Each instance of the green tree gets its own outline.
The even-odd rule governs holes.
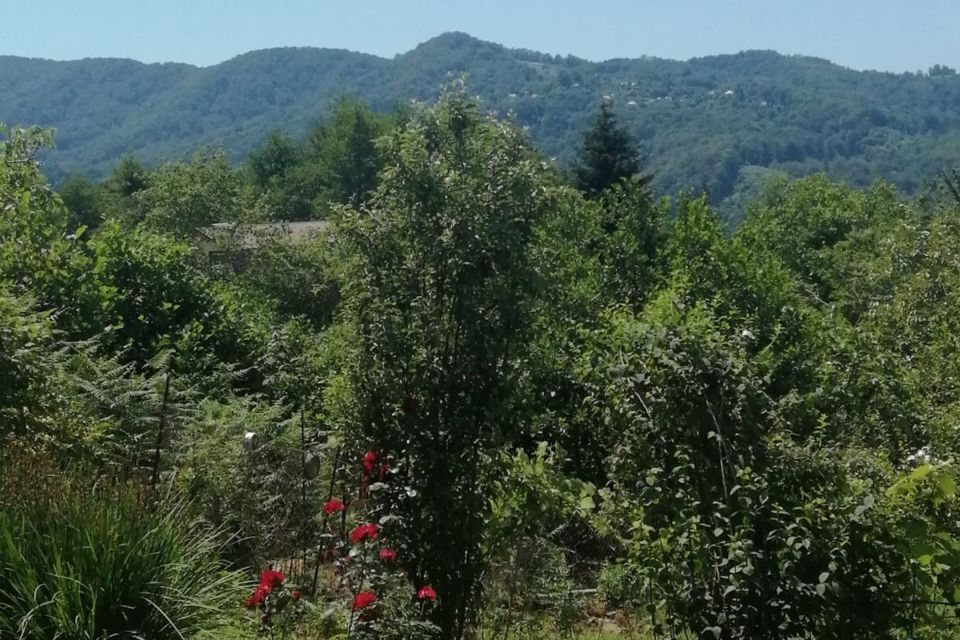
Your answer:
[[[89,230],[96,229],[102,221],[105,210],[105,196],[103,187],[82,176],[72,176],[59,187],[58,192],[68,212],[68,228],[72,230],[83,227]]]
[[[149,186],[149,171],[133,154],[127,154],[122,157],[107,181],[107,187],[122,197],[128,198],[145,189]]]
[[[666,201],[655,201],[645,180],[635,175],[619,181],[608,188],[600,195],[602,236],[598,253],[601,259],[606,299],[610,301],[625,303],[637,307],[655,287],[659,278],[660,254],[665,237],[665,224],[669,206]]]
[[[210,155],[196,154],[190,163],[180,161],[163,165],[151,175],[148,187],[135,193],[134,199],[144,212],[143,223],[153,229],[183,237],[191,237],[198,228],[218,222],[241,221],[253,215],[255,208],[252,195],[239,172],[231,167],[225,153],[217,152]]]
[[[273,132],[261,146],[255,149],[249,154],[246,165],[254,188],[265,195],[267,214],[273,220],[299,220],[313,218],[317,208],[317,200],[321,191],[318,173],[307,164],[301,145],[289,136],[280,132]]]
[[[943,189],[947,191],[952,198],[953,202],[960,206],[960,169],[955,168],[948,170],[943,170],[940,175],[940,184]]]
[[[590,129],[585,134],[580,154],[574,171],[575,183],[578,189],[588,197],[595,198],[608,188],[623,179],[635,177],[643,184],[648,183],[652,177],[641,174],[641,166],[639,152],[636,145],[627,131],[618,124],[609,101],[603,100],[598,112]]]
[[[322,121],[308,133],[304,151],[308,165],[315,165],[311,170],[318,170],[327,202],[348,204],[358,208],[376,187],[382,160],[374,142],[389,129],[389,118],[376,114],[357,100],[342,98],[335,105],[330,117]]]
[[[527,253],[536,222],[555,205],[550,188],[552,179],[519,130],[478,116],[478,106],[460,93],[446,94],[438,105],[423,112],[385,142],[386,163],[381,182],[366,211],[349,210],[339,232],[347,243],[350,266],[345,278],[344,305],[358,337],[356,358],[350,369],[360,438],[371,448],[393,456],[411,490],[399,505],[383,505],[387,514],[399,509],[401,530],[387,528],[385,534],[403,540],[414,580],[431,582],[441,594],[436,618],[445,638],[461,638],[473,612],[485,563],[482,540],[489,509],[485,478],[500,442],[509,437],[519,418],[511,407],[523,356],[524,336],[529,327],[528,298],[535,284]]]
[[[294,166],[300,161],[300,152],[297,144],[290,136],[274,130],[267,138],[263,145],[249,153],[246,166],[249,168],[254,186],[261,188],[267,187],[272,181],[282,177]]]

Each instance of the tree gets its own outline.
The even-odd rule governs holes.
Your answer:
[[[307,164],[315,164],[314,170],[319,171],[327,201],[347,204],[358,208],[375,188],[382,162],[374,141],[387,132],[389,123],[387,118],[376,114],[357,100],[342,98],[337,102],[329,119],[322,121],[308,134],[305,152]]]
[[[946,65],[936,64],[929,68],[928,75],[932,77],[944,77],[957,75],[957,70]]]
[[[527,252],[536,222],[555,206],[549,173],[517,129],[479,116],[477,105],[460,92],[444,96],[438,105],[419,114],[385,143],[386,168],[367,210],[350,210],[337,233],[347,244],[348,265],[343,304],[359,341],[350,375],[357,414],[349,419],[367,446],[393,458],[409,488],[408,498],[385,513],[399,513],[401,526],[384,530],[411,555],[407,568],[416,581],[429,581],[440,593],[436,620],[446,639],[462,637],[476,600],[484,567],[483,534],[490,507],[485,482],[500,442],[510,435],[519,419],[512,406],[529,325],[529,296],[536,283]]]
[[[604,191],[600,199],[602,236],[598,253],[601,259],[605,293],[610,300],[638,306],[656,285],[658,255],[664,236],[664,225],[668,211],[667,202],[655,202],[644,178],[635,175],[616,182]]]
[[[122,219],[129,227],[143,221],[144,211],[135,197],[149,188],[151,177],[150,171],[132,154],[125,154],[120,160],[104,184],[103,202],[105,209],[103,217]]]
[[[575,182],[578,189],[588,197],[595,198],[608,188],[623,179],[636,176],[642,184],[648,184],[652,177],[648,175],[641,175],[641,167],[638,149],[628,132],[618,124],[609,102],[605,100],[601,104],[591,129],[586,133],[578,162],[575,169]]]
[[[91,230],[99,226],[103,218],[104,210],[104,194],[101,186],[82,176],[73,176],[63,183],[59,189],[59,193],[68,212],[68,230],[74,230],[81,226]]]
[[[264,194],[269,217],[273,219],[288,220],[312,219],[316,207],[316,200],[321,190],[319,182],[314,176],[315,172],[306,164],[301,144],[282,132],[273,132],[261,146],[251,151],[245,164],[254,188]]]
[[[278,131],[273,131],[262,146],[250,152],[247,162],[254,186],[261,188],[267,187],[271,181],[282,177],[295,165],[300,161],[300,154],[297,143],[290,136]]]
[[[143,223],[154,229],[180,236],[190,236],[200,227],[217,222],[240,221],[252,212],[253,206],[249,191],[238,171],[231,167],[225,153],[217,152],[210,155],[196,154],[191,163],[179,162],[169,163],[162,166],[150,176],[149,187],[136,192],[134,199],[145,211]]]
[[[956,204],[960,204],[960,169],[955,168],[950,170],[942,170],[940,178],[942,187],[948,191],[950,196],[952,197]]]
[[[131,197],[136,193],[145,189],[149,186],[149,172],[135,156],[128,154],[122,157],[107,182],[109,188],[124,197]]]

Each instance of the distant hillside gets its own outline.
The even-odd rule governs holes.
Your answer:
[[[960,163],[960,77],[941,68],[935,76],[853,71],[822,60],[760,51],[695,59],[685,62],[649,58],[595,62],[511,49],[456,33],[441,35],[392,60],[342,50],[294,48],[254,51],[207,69],[181,64],[143,64],[128,60],[96,59],[62,62],[0,56],[0,122],[56,127],[57,150],[48,156],[48,173],[54,180],[73,172],[102,177],[124,152],[131,151],[150,163],[182,156],[201,146],[222,146],[239,160],[272,129],[300,132],[329,106],[333,97],[344,94],[358,97],[380,111],[409,99],[432,100],[451,77],[467,74],[470,90],[501,114],[512,112],[546,154],[569,163],[602,95],[611,97],[623,122],[638,136],[661,191],[707,187],[717,201],[754,186],[772,169],[798,174],[821,170],[859,186],[883,176],[909,192],[945,166]]]

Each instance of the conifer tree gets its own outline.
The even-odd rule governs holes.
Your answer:
[[[598,197],[604,190],[623,179],[637,176],[642,184],[648,184],[652,176],[641,174],[641,166],[638,148],[627,131],[618,124],[609,102],[605,99],[601,104],[591,129],[586,133],[574,175],[576,187],[589,198]]]

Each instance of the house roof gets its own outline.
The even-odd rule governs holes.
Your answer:
[[[227,222],[215,223],[199,230],[201,244],[209,247],[220,241],[231,239],[237,242],[241,248],[253,248],[262,243],[265,239],[285,236],[295,241],[305,240],[322,233],[330,227],[330,222],[323,220],[262,223],[251,224]]]

